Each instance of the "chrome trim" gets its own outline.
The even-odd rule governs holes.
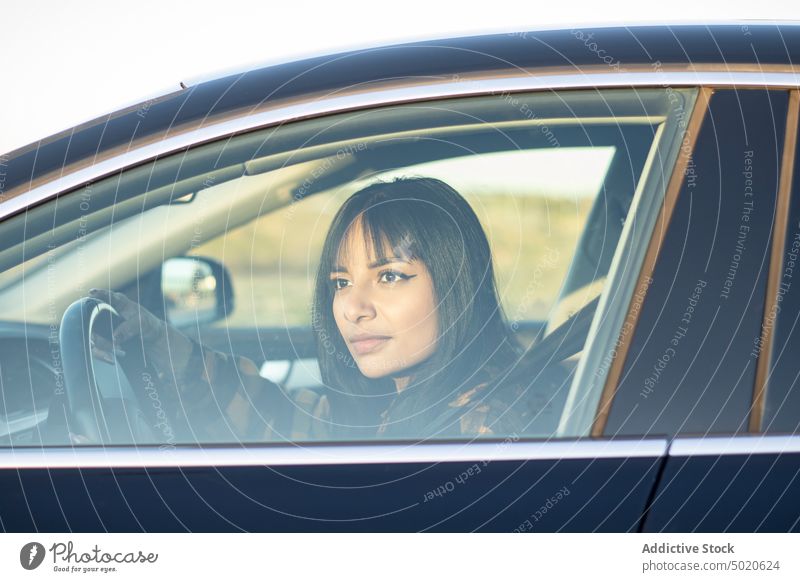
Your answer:
[[[747,436],[694,437],[686,437],[676,438],[672,443],[669,449],[669,456],[708,456],[731,455],[774,454],[785,454],[800,453],[800,435],[749,435]]]
[[[0,205],[0,221],[8,216],[90,182],[113,174],[123,169],[197,145],[244,132],[276,125],[299,119],[371,107],[407,103],[424,100],[526,91],[595,88],[681,86],[712,85],[716,86],[793,88],[800,87],[800,71],[785,72],[759,71],[730,71],[734,64],[713,65],[721,71],[683,69],[671,72],[666,64],[663,69],[643,72],[597,72],[588,68],[579,73],[562,73],[545,70],[525,71],[492,71],[435,83],[430,80],[401,80],[389,87],[365,89],[355,93],[332,96],[312,96],[249,115],[249,108],[235,118],[195,129],[142,146],[57,178],[22,194],[14,195],[12,190],[5,194],[10,198]]]
[[[668,447],[667,439],[643,439],[639,440],[616,440],[528,442],[485,442],[398,444],[372,444],[256,445],[250,446],[222,445],[201,447],[186,445],[164,447],[100,447],[94,446],[0,449],[0,470],[82,468],[194,467],[247,466],[328,465],[497,461],[663,457]]]

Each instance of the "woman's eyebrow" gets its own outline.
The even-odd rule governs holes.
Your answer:
[[[409,260],[401,257],[384,257],[373,262],[368,265],[368,268],[372,269],[377,268],[384,265],[396,262],[403,262],[411,264]],[[331,268],[331,273],[337,272],[348,273],[347,268],[341,265],[334,265],[332,269]]]

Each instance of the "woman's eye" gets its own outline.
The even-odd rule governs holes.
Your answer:
[[[412,278],[416,275],[409,275],[396,271],[385,271],[379,274],[379,282],[392,285],[402,280],[407,280]],[[330,278],[330,286],[336,291],[343,289],[351,285],[349,280],[342,278]]]
[[[409,277],[400,272],[392,271],[386,271],[380,274],[380,281],[388,283],[395,283],[399,281],[404,279],[408,279]]]
[[[332,286],[334,290],[339,290],[347,286],[348,282],[346,279],[338,278],[334,278],[336,279],[331,279],[331,286]]]

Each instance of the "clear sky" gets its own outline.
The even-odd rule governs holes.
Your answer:
[[[0,46],[3,57],[0,98],[0,152],[6,152],[108,112],[178,88],[179,82],[216,72],[241,69],[317,53],[410,40],[594,23],[678,22],[689,20],[717,20],[788,19],[800,21],[800,0],[680,0],[656,1],[590,0],[491,2],[408,0],[392,3],[371,1],[279,2],[228,0],[177,2],[142,0],[128,3],[85,0],[2,0]]]

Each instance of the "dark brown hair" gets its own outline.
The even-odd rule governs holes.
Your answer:
[[[441,180],[430,178],[399,178],[389,182],[376,182],[353,194],[337,212],[325,240],[316,281],[312,320],[315,331],[322,379],[331,392],[333,418],[343,436],[374,437],[381,413],[391,403],[390,421],[385,435],[419,438],[437,417],[448,409],[447,403],[488,376],[487,370],[513,365],[521,350],[509,330],[498,299],[490,248],[479,219],[465,199],[455,190]],[[409,370],[411,378],[406,388],[398,395],[392,378],[369,379],[361,373],[354,362],[333,318],[332,306],[334,291],[328,278],[341,253],[348,252],[342,245],[357,218],[361,219],[364,231],[378,259],[387,256],[387,250],[423,262],[431,274],[435,291],[440,334],[435,354]]]

